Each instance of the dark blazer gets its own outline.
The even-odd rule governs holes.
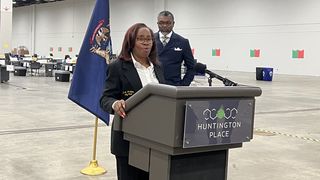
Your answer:
[[[188,40],[177,34],[173,32],[171,36],[169,41],[165,47],[159,39],[159,32],[154,34],[155,36],[157,48],[158,56],[159,59],[163,68],[164,76],[167,84],[178,86],[188,86],[192,82],[195,73],[193,67],[194,69],[195,62],[190,45]],[[186,67],[186,72],[183,78],[181,80],[181,66],[183,62]]]
[[[137,71],[136,70],[132,61],[117,60],[109,64],[106,82],[105,89],[102,96],[100,100],[100,105],[103,109],[111,114],[114,114],[114,110],[112,108],[112,104],[117,100],[123,99],[125,100],[132,96],[135,93],[142,88],[142,84]],[[128,156],[129,144],[127,140],[123,140],[123,132],[114,130],[113,124],[112,126],[111,139],[111,153],[117,156]],[[165,83],[164,76],[163,78],[163,73],[160,66],[154,64],[154,68],[156,76],[160,84],[161,83]]]

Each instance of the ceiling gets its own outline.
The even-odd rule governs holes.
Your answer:
[[[13,0],[13,7],[29,6],[30,5],[35,4],[39,4],[52,2],[59,1],[64,1],[62,0]]]

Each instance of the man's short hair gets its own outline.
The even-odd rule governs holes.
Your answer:
[[[165,9],[165,11],[161,11],[158,16],[158,17],[161,16],[171,16],[173,21],[174,21],[174,16],[173,15],[170,11],[166,11]]]

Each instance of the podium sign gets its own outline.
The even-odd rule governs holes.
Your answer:
[[[240,143],[250,141],[252,138],[253,133],[254,99],[233,98],[231,99],[221,99],[193,100],[186,101],[185,120],[184,125],[183,148],[189,148],[209,146],[213,145],[230,144]]]

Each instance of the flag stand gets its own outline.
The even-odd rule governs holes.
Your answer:
[[[96,159],[96,153],[97,135],[98,121],[98,117],[96,117],[95,122],[94,140],[93,149],[93,160],[90,161],[89,166],[81,170],[80,172],[85,175],[89,175],[93,176],[97,175],[101,175],[107,172],[104,168],[100,167],[99,168],[98,161]]]

